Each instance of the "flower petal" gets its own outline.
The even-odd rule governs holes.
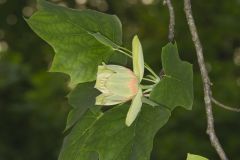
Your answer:
[[[138,88],[138,79],[134,73],[129,69],[121,66],[118,67],[118,68],[113,71],[117,72],[111,76],[108,80],[106,84],[106,87],[113,93],[117,95],[125,97],[128,99],[132,99],[137,94]],[[115,67],[112,65],[107,65],[110,67]]]
[[[135,74],[138,78],[138,79],[140,83],[142,79],[144,74],[144,61],[142,47],[137,35],[135,35],[132,42],[132,46],[133,62],[133,70]]]
[[[98,68],[96,83],[94,87],[103,93],[108,94],[109,92],[108,88],[106,88],[106,85],[107,81],[109,78],[114,72],[111,70],[106,67],[108,66],[103,65],[99,65]]]
[[[126,101],[126,99],[127,98],[116,95],[113,95],[101,94],[96,97],[95,105],[106,105],[104,106],[114,105],[122,103]]]
[[[129,126],[133,123],[141,109],[142,105],[142,91],[139,87],[138,92],[134,99],[133,100],[131,105],[128,111],[125,123],[126,123],[127,126]]]

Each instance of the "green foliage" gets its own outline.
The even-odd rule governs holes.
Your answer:
[[[188,154],[187,156],[187,160],[209,160],[207,158],[197,155],[192,154]]]
[[[94,87],[94,83],[90,82],[88,83],[80,84],[68,95],[68,99],[69,103],[73,108],[69,113],[65,130],[67,130],[73,126],[87,110],[90,106],[91,107],[95,105],[95,97],[100,93]]]
[[[103,37],[110,40],[116,44],[121,45],[122,41],[122,31],[120,22],[117,17],[97,12],[98,11],[88,10],[78,11],[51,4],[51,3],[39,0],[40,10],[35,13],[30,19],[26,20],[30,26],[40,37],[46,41],[53,47],[56,54],[53,61],[51,66],[50,71],[55,72],[62,72],[70,75],[72,85],[73,84],[77,84],[83,82],[92,81],[96,79],[97,66],[103,62],[108,60],[110,56],[114,53],[114,50],[110,47],[103,44],[99,42],[99,38],[95,37]]]
[[[125,120],[128,109],[129,104],[126,104],[115,107],[107,112],[103,113],[97,107],[90,109],[74,127],[69,135],[65,138],[62,150],[60,155],[59,160],[89,160],[93,150],[94,151],[98,152],[100,160],[126,160],[131,159],[144,160],[148,160],[150,155],[154,136],[159,129],[166,123],[170,115],[170,111],[160,106],[154,108],[147,105],[143,105],[142,110],[139,116],[133,124],[129,128],[125,124]]]
[[[193,100],[192,71],[192,66],[188,63],[180,60],[177,50],[177,46],[170,43],[163,48],[162,53],[162,59],[163,69],[166,74],[154,88],[150,95],[150,99],[154,101],[154,107],[144,104],[140,113],[133,113],[137,118],[130,127],[126,126],[125,121],[130,104],[128,103],[112,107],[105,112],[101,111],[101,106],[95,106],[95,97],[99,94],[94,87],[94,83],[89,81],[95,80],[97,68],[100,63],[109,59],[121,44],[121,24],[117,17],[108,15],[90,10],[77,11],[57,6],[44,1],[40,1],[40,10],[35,13],[27,22],[35,32],[52,46],[56,53],[50,71],[61,72],[69,74],[71,79],[71,86],[76,87],[68,96],[69,102],[73,107],[69,114],[65,131],[72,128],[66,137],[58,160],[88,160],[97,159],[97,152],[100,160],[125,160],[127,159],[148,160],[152,149],[154,136],[161,127],[166,124],[171,114],[171,110],[178,106],[191,109]],[[140,81],[143,76],[144,64],[142,54],[142,49],[139,41],[135,38],[133,52],[141,52],[134,55],[133,59],[137,59],[141,67],[141,71],[137,71]],[[158,79],[150,67],[144,66]],[[142,94],[136,99],[140,104]]]
[[[62,143],[64,125],[69,107],[65,97],[69,91],[67,87],[67,77],[61,74],[46,72],[53,57],[53,50],[30,30],[23,18],[23,7],[35,9],[35,1],[23,0],[19,1],[15,0],[0,1],[0,25],[0,41],[8,43],[8,51],[4,53],[0,51],[0,97],[0,158],[6,160],[56,160]],[[240,37],[239,33],[240,23],[239,19],[240,15],[239,4],[237,0],[226,1],[212,0],[204,0],[200,1],[192,1],[193,8],[199,33],[202,40],[206,59],[213,86],[213,95],[218,99],[232,106],[239,106],[240,89],[238,84],[240,73],[240,66],[233,63],[235,50],[239,47]],[[194,64],[195,69],[194,76],[194,104],[192,112],[186,112],[179,108],[175,110],[168,124],[160,130],[155,138],[151,160],[181,160],[186,159],[186,152],[198,153],[207,157],[212,160],[219,159],[205,135],[205,113],[202,94],[202,84],[194,49],[186,23],[181,1],[172,1],[176,14],[175,38],[178,43],[178,47],[181,59],[187,60]],[[167,8],[162,5],[162,1],[155,0],[153,5],[146,5],[139,1],[130,1],[105,0],[109,8],[103,12],[117,14],[123,23],[124,43],[130,47],[133,35],[137,33],[141,37],[146,62],[158,72],[161,67],[159,60],[161,47],[167,43],[169,16]],[[228,112],[214,105],[213,109],[217,129],[224,148],[233,160],[240,160],[239,148],[240,144],[239,137],[240,130],[239,123],[239,113]],[[54,0],[54,3],[63,3],[74,8],[78,8],[77,1],[70,0],[58,1]],[[83,7],[101,10],[97,7],[103,3],[92,3],[92,0],[87,0]],[[14,25],[9,25],[7,19],[9,15],[15,15],[18,22]],[[114,54],[118,57],[123,54]],[[113,62],[108,64],[117,64]]]
[[[151,93],[151,96],[154,97],[154,100],[159,103],[169,107],[169,108],[173,109],[178,106],[181,106],[187,109],[191,109],[192,108],[193,100],[193,75],[192,66],[190,63],[186,62],[180,60],[176,43],[174,45],[170,43],[169,42],[162,50],[162,62],[164,74],[162,79],[161,80],[153,90]]]

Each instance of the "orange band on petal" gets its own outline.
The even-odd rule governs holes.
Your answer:
[[[130,71],[130,74],[132,74],[132,79],[131,80],[128,84],[128,86],[131,91],[133,96],[137,94],[138,90],[138,82],[137,77],[132,73],[134,72]]]

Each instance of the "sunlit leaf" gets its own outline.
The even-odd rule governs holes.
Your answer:
[[[95,80],[97,70],[97,66],[103,62],[108,60],[110,56],[115,52],[112,46],[121,45],[122,41],[122,35],[121,24],[119,20],[116,16],[109,15],[91,10],[78,10],[70,9],[52,4],[46,1],[40,0],[39,3],[40,8],[30,19],[26,20],[30,27],[43,39],[51,45],[56,53],[51,66],[50,71],[55,72],[62,72],[68,74],[71,79],[71,83],[74,84]]]

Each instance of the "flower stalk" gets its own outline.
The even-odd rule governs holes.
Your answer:
[[[125,122],[126,125],[129,126],[133,123],[140,111],[142,106],[143,101],[149,104],[155,104],[145,97],[149,97],[150,93],[155,86],[160,80],[160,79],[148,65],[144,63],[143,52],[141,44],[137,36],[134,36],[132,43],[132,51],[128,51],[130,50],[120,47],[116,50],[124,54],[129,57],[133,59],[133,71],[125,67],[117,65],[107,65],[103,63],[102,65],[98,66],[97,78],[95,86],[98,90],[102,92],[99,96],[96,97],[95,105],[112,105],[121,104],[126,102],[132,100],[131,104],[128,111]],[[152,75],[144,76],[144,71],[145,67]],[[149,85],[145,85],[141,84],[142,80],[154,83]],[[132,55],[128,54],[131,53]]]

